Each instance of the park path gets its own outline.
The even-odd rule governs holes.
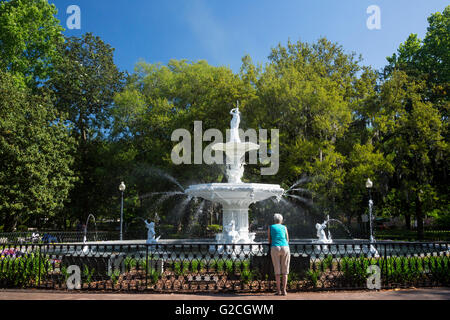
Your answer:
[[[284,297],[279,297],[272,294],[171,294],[143,294],[101,293],[73,293],[52,291],[32,290],[0,290],[0,300],[182,300],[187,301],[210,300],[212,301],[217,300],[450,300],[450,288],[421,288],[419,289],[390,290],[374,291],[348,291],[326,292],[311,292],[291,293]]]

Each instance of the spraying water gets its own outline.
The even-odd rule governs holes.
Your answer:
[[[351,239],[352,238],[353,238],[351,233],[347,227],[346,228],[345,224],[340,221],[336,219],[328,219],[327,222],[328,225],[331,222],[335,222],[341,225],[347,233]]]
[[[97,229],[95,217],[93,214],[89,214],[87,219],[85,227],[84,232],[83,242],[86,243],[87,241],[87,235],[88,225],[90,218],[92,218],[94,222],[95,230],[95,239],[93,240],[97,241]]]
[[[165,172],[160,169],[156,168],[152,168],[151,167],[150,172],[155,174],[158,176],[165,178],[173,183],[184,193],[185,190],[183,186],[172,176]]]

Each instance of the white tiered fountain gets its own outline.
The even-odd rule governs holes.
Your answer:
[[[259,150],[260,146],[256,144],[247,142],[241,142],[239,135],[240,116],[239,107],[230,111],[232,115],[230,141],[224,144],[220,143],[214,145],[212,150],[225,152],[227,165],[226,175],[228,179],[228,183],[217,183],[196,185],[192,185],[185,191],[189,196],[202,198],[214,202],[222,204],[223,208],[223,232],[216,235],[216,242],[223,244],[253,244],[255,239],[255,233],[249,233],[249,226],[248,211],[251,204],[274,197],[281,198],[285,191],[278,185],[267,184],[245,183],[241,182],[244,172],[244,166],[245,154],[250,151]]]

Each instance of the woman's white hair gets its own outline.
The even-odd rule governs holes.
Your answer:
[[[273,215],[275,216],[273,217],[275,225],[276,224],[281,224],[283,221],[283,216],[281,214],[277,213]]]

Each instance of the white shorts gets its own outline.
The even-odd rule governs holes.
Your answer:
[[[288,275],[289,273],[290,257],[290,250],[288,246],[283,246],[285,247],[272,247],[271,250],[271,256],[274,268],[274,271],[275,275]]]

